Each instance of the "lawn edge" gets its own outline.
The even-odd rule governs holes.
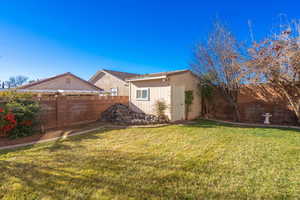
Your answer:
[[[40,140],[29,142],[27,142],[20,144],[9,145],[0,147],[0,151],[5,150],[15,149],[20,147],[24,147],[32,145],[44,143],[51,142],[63,139],[66,139],[70,137],[80,135],[85,134],[103,129],[109,129],[128,128],[157,128],[171,125],[175,125],[173,124],[158,124],[154,125],[133,125],[129,126],[121,125],[111,125],[103,126],[91,129],[75,132],[71,134],[67,135],[60,136],[47,139]]]
[[[205,120],[215,122],[227,124],[242,126],[252,127],[265,128],[280,128],[296,130],[300,130],[300,127],[298,126],[293,126],[277,125],[269,125],[253,123],[246,123],[236,122],[220,120],[216,119],[212,119],[200,118],[200,120]]]

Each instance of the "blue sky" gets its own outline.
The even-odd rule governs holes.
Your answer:
[[[294,1],[272,1],[254,0],[245,2],[236,0],[218,1],[192,1],[186,0],[182,1],[156,0],[116,0],[112,1],[90,0],[0,0],[0,80],[6,80],[9,76],[24,75],[32,79],[44,78],[66,72],[70,72],[87,79],[101,68],[140,73],[146,73],[187,68],[191,61],[193,48],[196,42],[204,39],[210,28],[212,22],[217,16],[228,24],[237,37],[244,40],[249,38],[248,20],[251,20],[256,38],[261,38],[269,31],[278,18],[279,14],[284,13],[291,19],[300,18],[300,2]]]

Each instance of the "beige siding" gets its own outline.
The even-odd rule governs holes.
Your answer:
[[[33,85],[25,89],[40,90],[91,90],[96,91],[96,88],[95,88],[87,83],[78,79],[73,76],[69,75],[64,76],[60,77],[51,80],[40,83],[36,85]]]
[[[104,91],[110,92],[111,88],[117,88],[118,90],[118,96],[129,96],[129,88],[128,84],[124,81],[108,73],[104,73],[103,71],[103,75],[95,84],[95,85],[103,89],[104,89]]]
[[[161,80],[150,80],[148,81],[143,81],[131,82],[130,85],[131,90],[130,95],[130,107],[136,111],[141,112],[143,112],[149,114],[156,114],[155,107],[157,100],[164,100],[168,107],[166,114],[170,119],[171,117],[170,109],[171,99],[171,86],[167,83],[169,82],[164,82]],[[150,92],[150,100],[137,100],[136,97],[136,90],[139,88],[149,88]]]
[[[191,110],[189,114],[189,119],[194,119],[200,116],[201,112],[201,99],[199,95],[198,94],[197,88],[198,82],[198,78],[195,76],[190,72],[188,72],[184,73],[175,75],[171,75],[169,79],[170,83],[172,86],[173,87],[184,86],[186,91],[188,90],[192,90],[194,98],[193,103],[191,107]],[[174,101],[172,101],[172,100],[177,97],[173,97],[171,101],[171,106]]]
[[[184,106],[182,107],[175,105],[179,99],[184,99],[184,94],[184,92],[178,92],[178,90],[183,91],[192,90],[194,95],[193,103],[191,106],[191,111],[189,112],[188,119],[194,119],[200,116],[201,110],[201,99],[199,95],[197,90],[198,80],[191,72],[185,72],[187,73],[176,74],[168,76],[167,80],[160,79],[154,80],[148,80],[134,81],[130,83],[130,107],[136,111],[143,112],[149,114],[155,114],[155,102],[158,100],[163,100],[168,104],[168,109],[166,113],[169,117],[171,121],[178,120],[178,109],[182,109],[184,113]],[[150,100],[146,101],[136,100],[136,90],[139,88],[150,88]],[[175,95],[183,95],[183,96],[179,97]]]

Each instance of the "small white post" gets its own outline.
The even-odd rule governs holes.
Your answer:
[[[264,124],[270,124],[270,117],[273,116],[269,113],[266,113],[261,116],[265,117]]]

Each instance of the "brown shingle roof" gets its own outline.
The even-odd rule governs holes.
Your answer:
[[[103,69],[105,70],[102,71],[105,71],[123,80],[124,80],[131,77],[136,76],[140,75],[139,74],[131,73],[116,71]]]
[[[98,71],[89,81],[92,83],[96,83],[94,82],[98,81],[101,76],[98,76],[103,72],[105,72],[110,74],[124,81],[128,78],[135,76],[138,76],[139,74],[124,72],[117,71],[104,69],[100,71]]]

